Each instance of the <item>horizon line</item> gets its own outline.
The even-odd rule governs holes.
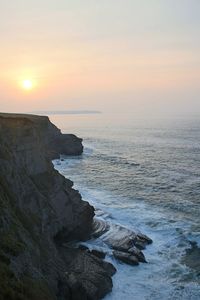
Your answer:
[[[40,114],[53,115],[57,115],[74,114],[100,114],[103,112],[96,110],[68,110],[64,111],[60,110],[62,111],[32,111],[27,113]]]

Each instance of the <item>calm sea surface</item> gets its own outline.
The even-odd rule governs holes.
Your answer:
[[[200,118],[174,118],[170,119],[152,118],[139,118],[129,115],[119,115],[97,114],[95,115],[51,115],[50,119],[65,133],[73,133],[83,138],[85,148],[84,153],[81,157],[73,157],[55,161],[55,166],[61,173],[75,182],[75,186],[81,193],[84,199],[106,212],[105,218],[124,225],[132,229],[137,228],[152,238],[154,243],[144,251],[149,264],[142,264],[138,267],[133,267],[119,263],[108,257],[116,266],[118,271],[113,278],[114,285],[113,292],[104,299],[109,300],[121,300],[124,296],[127,300],[160,299],[200,299],[200,270],[187,267],[184,263],[184,258],[185,249],[190,248],[190,241],[196,241],[200,246]]]

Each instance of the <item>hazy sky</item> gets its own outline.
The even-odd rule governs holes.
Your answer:
[[[62,110],[73,109],[94,109],[121,112],[132,111],[138,113],[166,112],[191,113],[200,114],[200,0],[31,0],[0,0],[0,35],[1,39],[0,58],[0,111]],[[32,80],[34,85],[32,91],[25,91],[21,86],[21,82],[26,79]]]

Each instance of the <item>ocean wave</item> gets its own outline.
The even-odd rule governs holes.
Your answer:
[[[177,134],[176,130],[166,137],[166,130],[161,129],[160,136],[154,136],[155,130],[142,130],[135,132],[131,130],[131,135],[124,136],[125,131],[118,132],[120,136],[116,138],[117,134],[115,129],[113,138],[112,132],[104,129],[100,132],[90,131],[86,140],[84,153],[81,158],[68,158],[58,162],[57,169],[75,182],[75,187],[81,192],[83,199],[89,201],[96,209],[96,215],[104,221],[119,223],[132,230],[138,229],[153,238],[154,243],[144,251],[149,264],[135,269],[119,263],[109,255],[105,258],[117,266],[118,272],[113,278],[114,284],[113,292],[107,296],[105,300],[122,300],[125,296],[127,300],[144,300],[170,299],[183,300],[196,300],[200,299],[200,290],[198,273],[184,265],[181,259],[192,240],[200,245],[200,225],[199,221],[200,207],[199,167],[200,155],[197,133],[193,134],[184,130]],[[103,240],[87,241],[91,247],[107,247]]]
[[[111,164],[117,165],[116,164],[120,165],[124,165],[135,166],[135,167],[140,166],[140,164],[134,161],[133,161],[121,156],[114,156],[106,154],[100,153],[96,153],[95,156],[96,159],[108,162]]]

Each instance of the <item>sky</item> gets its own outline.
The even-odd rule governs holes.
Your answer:
[[[1,39],[0,58],[0,111],[19,112],[25,112],[37,110],[96,110],[120,113],[133,112],[137,114],[200,114],[200,0],[69,0],[0,0],[0,35]],[[22,86],[23,80],[31,80],[33,87],[29,90],[25,90]]]

